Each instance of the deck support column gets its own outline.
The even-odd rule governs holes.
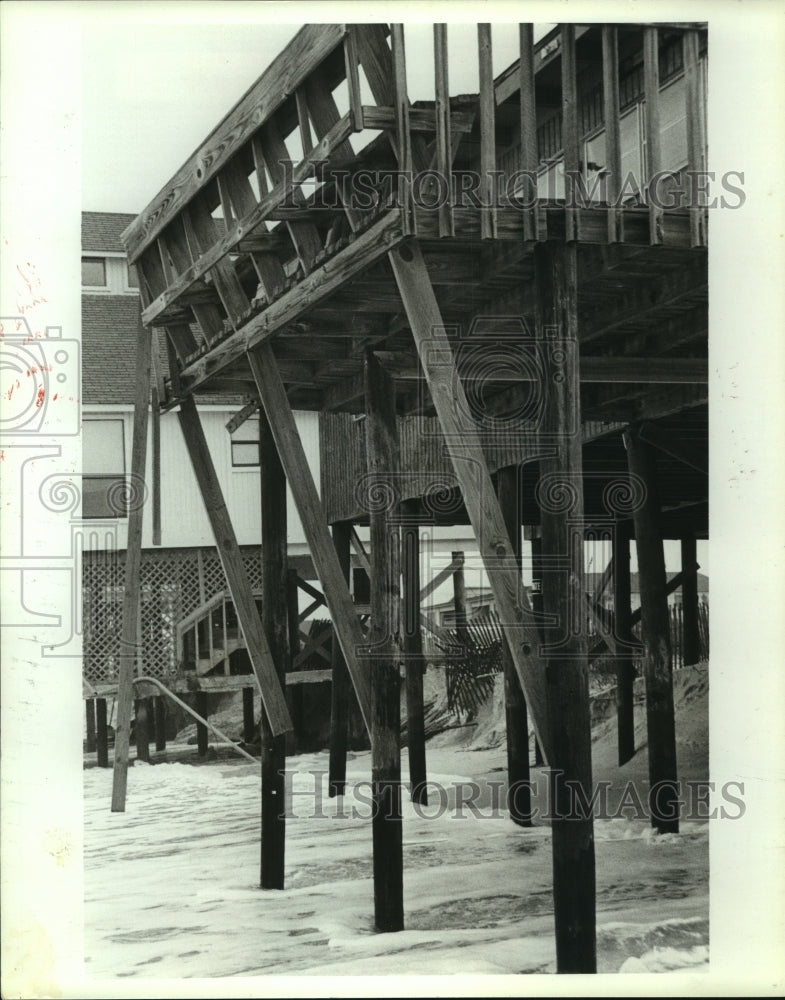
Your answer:
[[[96,728],[95,699],[88,697],[85,701],[86,727],[86,741],[85,750],[89,753],[95,752],[96,746]]]
[[[669,608],[667,601],[667,584],[655,453],[651,445],[640,438],[637,428],[630,427],[624,435],[629,471],[643,486],[644,499],[633,513],[640,585],[642,630],[645,644],[644,665],[646,700],[651,819],[652,826],[660,832],[679,832],[676,749]]]
[[[398,931],[404,927],[400,744],[400,560],[398,509],[395,499],[398,447],[394,383],[369,350],[365,359],[366,449],[371,495],[390,498],[381,509],[373,504],[370,515],[371,613],[371,745],[373,804],[373,857],[375,926],[378,931]]]
[[[247,744],[253,743],[257,734],[257,728],[255,722],[254,695],[253,687],[245,687],[242,691],[243,717],[243,741]]]
[[[96,698],[96,743],[97,763],[99,767],[108,768],[109,764],[108,755],[107,703],[105,698]]]
[[[685,666],[698,663],[701,656],[699,622],[697,576],[697,548],[695,535],[691,533],[681,538],[682,597],[683,615],[683,662]]]
[[[337,636],[334,630],[331,654],[332,683],[331,688],[331,709],[328,793],[330,797],[343,796],[345,791],[348,729],[349,701],[352,696],[351,684],[343,655]],[[338,522],[332,526],[332,536],[341,569],[348,586],[351,564],[351,522]]]
[[[150,733],[151,711],[150,698],[135,698],[135,729],[136,759],[143,762],[149,763],[150,757]]]
[[[285,686],[287,665],[289,661],[287,581],[288,576],[286,479],[265,413],[260,411],[261,511],[262,583],[262,622],[281,688]],[[285,837],[285,775],[286,735],[274,734],[264,709],[261,716],[261,888],[284,889]]]
[[[141,558],[148,418],[151,378],[152,330],[140,326],[137,338],[136,378],[131,465],[131,485],[137,501],[130,505],[126,550],[118,688],[116,708],[113,782],[111,812],[125,812],[130,740],[130,728],[133,705],[133,679],[139,653],[139,641]]]
[[[542,452],[552,454],[540,460],[539,494],[543,565],[549,568],[561,560],[562,567],[543,573],[543,608],[559,624],[558,648],[547,657],[548,699],[552,750],[550,778],[553,792],[552,835],[557,966],[558,973],[596,973],[596,899],[593,818],[580,808],[576,789],[590,802],[592,794],[591,742],[587,646],[584,605],[582,452],[577,315],[577,245],[546,243],[534,247],[536,336],[544,343],[554,330],[561,352],[548,351],[543,379],[544,407],[541,431]]]
[[[453,573],[453,604],[455,617],[456,635],[459,643],[464,644],[467,639],[467,628],[468,620],[465,591],[464,556],[463,551],[456,551],[452,554],[452,561],[455,566]]]
[[[504,632],[503,659],[508,773],[508,789],[507,802],[510,819],[519,826],[528,827],[532,825],[531,804],[528,717],[526,704]],[[512,546],[520,567],[522,538],[521,531],[517,466],[508,466],[497,470],[497,495]]]
[[[625,644],[632,643],[630,560],[630,521],[618,520],[613,535],[614,632],[619,644],[616,649],[620,652],[625,650]],[[635,755],[634,724],[634,688],[635,670],[630,652],[626,652],[616,663],[617,691],[617,731],[618,763],[621,767]]]
[[[407,718],[407,742],[411,795],[412,801],[427,805],[427,780],[424,723],[424,708],[423,679],[425,667],[420,616],[420,562],[419,525],[415,522],[419,512],[419,501],[405,501],[402,505],[401,547],[403,568],[402,578],[403,582],[403,641]]]
[[[154,697],[153,701],[154,709],[155,748],[157,752],[166,750],[167,740],[166,730],[167,722],[167,714],[166,703],[164,697],[159,695]]]
[[[536,626],[541,640],[543,639],[543,631],[541,621],[543,610],[542,579],[543,579],[542,548],[539,525],[531,528],[531,539],[532,579],[533,583],[531,601],[533,613],[538,616],[537,621],[541,623]],[[534,767],[543,767],[544,761],[541,746],[539,740],[535,735],[534,744]]]

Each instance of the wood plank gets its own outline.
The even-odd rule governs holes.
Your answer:
[[[279,684],[283,689],[290,662],[287,587],[288,562],[287,549],[287,500],[286,479],[265,413],[259,413],[259,439],[260,467],[264,471],[261,483],[262,623]],[[274,733],[265,710],[261,716],[261,845],[260,886],[264,889],[283,889],[286,833],[285,808],[286,735]]]
[[[631,587],[630,574],[630,521],[617,521],[614,527],[612,556],[614,596],[614,632],[621,643],[632,643]],[[634,689],[635,671],[630,648],[621,647],[618,651],[619,657],[616,662],[617,695],[617,735],[618,765],[622,766],[635,755],[634,715]]]
[[[349,107],[355,131],[362,131],[365,127],[363,117],[362,97],[360,88],[359,69],[359,60],[356,41],[357,27],[349,24],[344,41],[344,48],[345,70],[348,89]]]
[[[535,730],[540,738],[547,760],[550,752],[544,670],[537,652],[539,641],[532,624],[531,611],[525,594],[520,594],[521,604],[516,603],[519,593],[515,560],[485,461],[481,442],[462,386],[455,372],[455,364],[440,312],[427,275],[420,247],[416,241],[409,241],[403,248],[392,250],[389,256],[424,369],[433,401],[445,436],[447,448],[455,470],[502,621],[509,630],[509,640],[519,678],[526,697]]]
[[[686,95],[686,119],[688,156],[687,169],[688,173],[702,171],[706,145],[706,134],[704,118],[704,107],[699,58],[699,35],[697,31],[685,31],[682,37]],[[691,245],[695,247],[707,246],[706,221],[706,212],[699,204],[689,204],[690,217]]]
[[[562,973],[596,973],[596,898],[593,823],[591,813],[576,815],[575,790],[580,789],[586,803],[592,796],[591,734],[587,645],[583,608],[584,557],[582,452],[579,373],[577,352],[566,351],[567,363],[557,366],[549,354],[543,376],[545,395],[540,447],[551,454],[540,460],[540,527],[543,567],[543,608],[557,624],[557,632],[547,648],[547,691],[551,742],[549,762],[555,770],[551,783],[557,813],[552,823],[557,972]],[[577,246],[574,242],[561,246],[551,243],[535,246],[536,337],[546,339],[549,330],[558,329],[560,341],[577,345]],[[570,503],[556,500],[563,490]]]
[[[404,501],[401,507],[402,518],[401,527],[402,591],[402,625],[407,715],[407,741],[411,800],[424,805],[428,802],[424,716],[423,678],[426,665],[423,650],[420,603],[421,599],[419,527],[416,520],[419,509],[419,501]]]
[[[371,730],[370,685],[366,670],[360,663],[357,651],[366,644],[328,528],[324,513],[307,461],[275,359],[269,344],[261,344],[247,356],[297,508],[310,551],[357,696],[358,701],[367,729]]]
[[[152,508],[152,545],[161,546],[161,447],[160,424],[160,404],[163,397],[162,387],[163,380],[159,373],[157,358],[157,348],[158,338],[157,333],[153,329],[153,348],[151,352],[151,412],[152,422],[151,445],[152,454],[151,461],[152,486],[151,490]]]
[[[394,106],[363,105],[363,111],[366,129],[383,130],[393,130],[396,123]],[[434,120],[434,114],[429,108],[420,108],[409,106],[409,124],[414,143],[427,136],[419,136],[418,133],[425,133],[432,136],[435,130],[438,138],[438,124]],[[471,111],[451,111],[447,105],[444,113],[447,113],[451,134],[462,136],[471,133],[476,115]],[[454,150],[452,150],[449,162],[453,162]],[[454,143],[455,150],[458,144]],[[441,27],[435,24],[435,28]]]
[[[528,186],[524,191],[524,202],[536,199],[536,173],[539,163],[539,157],[536,127],[536,112],[533,23],[520,23],[519,28],[519,96],[520,118],[520,170],[526,173],[530,179],[525,182]],[[536,208],[526,208],[523,215],[523,237],[525,241],[534,241],[538,238],[537,227]]]
[[[566,207],[565,212],[565,238],[568,242],[578,239],[578,226],[579,216],[576,210],[579,204],[577,186],[580,173],[580,141],[578,121],[579,112],[577,86],[577,73],[575,47],[575,24],[560,24],[561,42],[562,130],[562,136]]]
[[[191,199],[251,137],[261,124],[265,122],[342,41],[346,33],[346,26],[339,24],[311,24],[303,27],[193,154],[127,229],[122,236],[130,262],[134,263],[141,252]]]
[[[643,29],[643,43],[646,152],[647,168],[646,198],[649,209],[650,242],[653,246],[663,243],[663,207],[659,205],[656,193],[659,174],[662,168],[660,127],[658,31],[657,26],[650,26]]]
[[[270,650],[253,596],[251,586],[196,408],[193,399],[189,397],[181,401],[178,415],[187,449],[215,540],[216,547],[228,584],[252,667],[259,687],[263,705],[272,731],[277,736],[292,730],[292,724],[286,704],[284,693],[278,680],[277,669]]]
[[[399,170],[401,174],[399,186],[399,207],[401,211],[403,232],[407,234],[412,233],[414,226],[412,192],[413,170],[413,158],[409,120],[409,106],[405,51],[404,26],[400,23],[393,23],[391,27],[392,61],[396,134],[396,152]]]
[[[681,571],[683,576],[682,589],[683,625],[683,661],[685,666],[699,663],[701,650],[698,612],[697,561],[696,537],[694,533],[689,533],[681,538]]]
[[[125,812],[130,740],[130,728],[133,705],[133,680],[137,659],[141,654],[139,620],[141,604],[141,557],[144,503],[135,503],[129,509],[122,612],[122,620],[116,709],[113,781],[111,812]],[[149,398],[150,394],[153,330],[139,327],[137,333],[136,377],[131,463],[131,480],[138,487],[145,482]]]
[[[400,742],[400,674],[401,652],[398,638],[400,626],[400,546],[397,504],[370,513],[371,605],[370,649],[371,653],[372,755],[374,922],[377,931],[395,931],[403,929],[403,867]],[[365,419],[367,470],[383,491],[395,480],[399,456],[394,385],[370,352],[366,352],[364,371],[366,383]]]
[[[228,260],[220,259],[215,262],[209,273],[232,326],[236,331],[251,304],[241,285],[232,263]],[[220,238],[218,229],[201,196],[197,196],[184,211],[182,216],[189,242],[193,241],[201,254],[205,254]]]
[[[453,551],[452,555],[453,575],[453,607],[455,619],[455,631],[459,642],[465,645],[468,641],[468,621],[465,590],[464,555],[463,551]]]
[[[525,700],[505,636],[502,653],[503,660],[508,781],[507,804],[510,819],[518,826],[532,827],[532,819],[530,779],[528,716]],[[522,554],[519,491],[519,466],[507,466],[497,471],[497,495],[504,520],[519,566]],[[519,575],[519,587],[523,585]]]
[[[495,181],[494,176],[496,169],[495,110],[495,96],[493,76],[491,28],[490,23],[478,23],[479,102],[480,120],[480,177],[479,196],[482,207],[481,218],[481,238],[486,239],[496,238],[498,228],[497,219]]]
[[[650,788],[663,782],[651,815],[652,826],[660,832],[679,832],[679,821],[675,726],[673,694],[670,622],[667,600],[667,587],[656,460],[652,446],[641,440],[636,428],[630,428],[623,434],[630,474],[639,477],[645,487],[644,501],[633,512],[640,584],[642,628],[645,643],[644,674],[646,693],[648,760]]]
[[[452,167],[453,157],[449,86],[447,25],[442,23],[434,23],[435,102],[436,146],[436,170],[446,186],[449,197],[441,199],[439,207],[439,237],[451,236],[454,230],[452,214]]]
[[[330,797],[344,796],[346,783],[346,774],[349,702],[353,696],[350,679],[340,645],[334,636],[331,653],[331,713],[328,788]],[[332,525],[332,537],[343,578],[348,588],[350,573],[351,555],[350,551],[351,523],[346,520]]]
[[[620,193],[622,181],[620,126],[619,64],[618,57],[618,28],[614,25],[607,24],[602,26],[603,94],[604,118],[606,127],[605,134],[606,199],[609,204],[608,221],[608,243],[622,242],[624,237],[622,228],[623,214],[616,206]]]

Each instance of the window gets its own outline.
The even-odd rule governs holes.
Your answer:
[[[83,468],[82,473],[82,514],[84,518],[126,518],[128,513],[125,467],[124,426],[122,419],[84,419],[82,426]]]
[[[106,262],[104,258],[98,257],[84,257],[82,260],[82,285],[86,287],[106,287]]]
[[[260,466],[259,437],[259,416],[249,418],[231,434],[231,455],[233,468],[256,467]]]
[[[130,289],[138,289],[139,287],[138,278],[135,266],[126,263],[126,286]]]

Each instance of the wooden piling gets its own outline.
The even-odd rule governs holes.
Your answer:
[[[455,566],[453,573],[453,604],[455,619],[456,634],[460,642],[467,642],[467,627],[468,621],[465,592],[464,555],[463,551],[454,551],[452,555],[452,561]]]
[[[620,644],[632,642],[630,566],[630,522],[620,520],[616,522],[613,538],[614,633]],[[619,766],[623,765],[635,755],[633,686],[635,674],[631,652],[616,659],[617,695],[617,741]],[[624,645],[618,645],[618,651],[624,649]]]
[[[286,480],[266,414],[260,409],[260,464],[263,472],[261,487],[262,603],[262,622],[279,681],[283,688],[289,659],[289,626],[287,588],[288,569],[287,552],[287,511]],[[261,718],[262,767],[261,822],[261,888],[284,889],[285,837],[285,775],[286,735],[275,736],[264,709]]]
[[[156,751],[163,751],[166,749],[167,739],[166,731],[167,723],[167,714],[166,703],[164,697],[159,695],[153,699],[154,711],[155,733],[155,747]]]
[[[403,627],[403,641],[407,718],[407,742],[411,796],[412,800],[421,804],[427,804],[427,784],[424,715],[423,678],[425,668],[420,615],[420,564],[419,527],[416,520],[419,510],[419,501],[407,501],[402,504],[401,548],[403,569],[402,577]]]
[[[341,796],[345,793],[349,702],[353,696],[350,679],[337,635],[334,632],[331,653],[332,684],[331,689],[331,712],[328,793],[330,797]],[[332,527],[332,535],[342,573],[348,585],[351,561],[351,522],[337,522]]]
[[[508,809],[511,820],[519,826],[531,827],[531,791],[529,786],[530,774],[528,720],[526,704],[505,634],[503,659],[508,777]],[[497,470],[497,496],[513,550],[520,567],[521,553],[521,531],[517,466],[508,466]]]
[[[371,720],[373,811],[374,922],[378,932],[403,930],[403,862],[400,790],[400,657],[399,634],[400,592],[400,560],[395,493],[398,452],[394,383],[369,350],[365,360],[366,450],[369,473],[375,477],[375,495],[389,495],[389,504],[370,513],[371,617],[370,645],[373,651],[371,666]]]
[[[197,721],[196,725],[197,735],[197,752],[199,757],[203,757],[207,755],[209,747],[209,732],[208,728],[204,723]],[[201,690],[196,692],[195,703],[195,710],[202,718],[207,719],[209,715],[208,693]]]
[[[683,662],[685,666],[698,663],[701,655],[700,644],[697,578],[697,548],[695,534],[688,534],[681,538],[682,597],[683,615]]]
[[[544,566],[550,566],[552,560],[569,560],[566,568],[543,573],[543,600],[545,613],[554,615],[560,627],[558,651],[547,657],[547,680],[554,812],[552,834],[557,966],[558,973],[596,973],[596,901],[593,817],[576,806],[579,793],[589,802],[592,794],[591,742],[587,646],[584,605],[582,453],[577,328],[577,245],[545,243],[534,248],[537,336],[544,341],[555,328],[562,351],[549,352],[542,384],[545,395],[542,424],[543,440],[554,454],[540,461],[540,520]]]
[[[257,729],[255,721],[254,696],[253,688],[247,687],[242,690],[243,708],[243,738],[244,742],[249,744],[254,742],[257,734]]]
[[[644,501],[633,513],[640,585],[642,630],[645,644],[644,671],[646,696],[647,734],[650,790],[658,791],[651,814],[651,825],[661,832],[679,832],[675,728],[669,610],[667,600],[667,587],[655,451],[651,445],[641,439],[636,428],[631,427],[625,432],[624,437],[630,474],[638,477],[644,487]]]
[[[151,707],[149,698],[137,698],[135,702],[135,728],[136,760],[149,763],[150,757],[150,751]]]
[[[105,698],[96,698],[96,743],[97,763],[99,767],[109,768],[108,751],[107,703]]]
[[[96,727],[95,700],[88,697],[85,701],[86,727],[86,733],[85,750],[89,753],[95,752],[96,748]]]
[[[531,528],[532,532],[531,542],[532,574],[533,584],[531,598],[532,611],[537,616],[542,616],[543,610],[542,582],[543,576],[541,539],[539,532],[539,526]],[[541,767],[544,762],[541,745],[535,734],[534,745],[534,766]],[[538,623],[537,630],[540,635],[541,640],[543,639],[542,624]]]

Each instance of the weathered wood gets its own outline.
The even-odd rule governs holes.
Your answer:
[[[133,678],[137,659],[140,654],[139,617],[141,604],[140,579],[144,503],[138,502],[131,506],[128,519],[119,670],[115,733],[113,783],[111,812],[125,812],[131,717],[133,705]],[[139,493],[145,480],[149,399],[151,382],[152,330],[140,328],[137,337],[136,380],[131,465],[132,482]]]
[[[618,639],[626,643],[632,642],[630,559],[630,521],[617,521],[614,528],[612,553],[614,600],[614,632]],[[632,758],[635,752],[633,688],[635,673],[632,657],[629,652],[620,656],[617,652],[616,668],[617,688],[617,742],[619,767]]]
[[[495,101],[492,60],[491,24],[478,22],[479,105],[480,117],[480,177],[479,196],[482,207],[481,222],[481,235],[483,239],[495,239],[497,232],[496,192],[495,187],[496,157]]]
[[[577,182],[580,172],[580,139],[578,121],[579,112],[577,86],[577,73],[575,47],[575,24],[561,24],[561,74],[562,96],[562,136],[566,208],[565,213],[565,240],[570,241],[578,239],[578,201]]]
[[[154,546],[161,546],[161,449],[160,426],[160,402],[164,398],[163,389],[163,380],[158,371],[157,352],[157,336],[155,330],[153,334],[154,342],[151,357],[152,390],[151,399],[152,432],[151,437],[152,454],[151,459],[152,485],[152,542]]]
[[[253,670],[259,686],[263,705],[274,734],[279,735],[292,729],[292,725],[287,708],[284,693],[278,679],[276,666],[270,651],[252,593],[252,589],[196,408],[192,397],[182,400],[178,415],[187,449],[215,540],[217,552],[223,567]]]
[[[395,110],[394,106],[384,107],[364,105],[363,110],[366,129],[391,130],[395,128]],[[418,133],[433,134],[436,127],[438,137],[438,126],[435,126],[433,112],[428,108],[409,107],[409,124],[413,145],[418,144]],[[449,115],[450,132],[461,136],[471,133],[476,115],[470,111],[452,111]],[[457,148],[458,144],[454,142],[451,154],[451,163]],[[435,28],[446,27],[435,24]]]
[[[199,757],[205,757],[209,749],[209,730],[206,724],[197,719],[196,724],[197,748],[197,753]],[[199,716],[206,720],[209,718],[209,697],[207,691],[199,690],[195,696],[195,710]]]
[[[439,237],[451,236],[454,230],[452,215],[452,160],[453,156],[450,108],[447,37],[447,25],[442,23],[434,23],[435,104],[436,134],[436,169],[444,184],[444,190],[449,196],[441,199],[439,207]]]
[[[696,539],[693,532],[681,538],[682,597],[683,615],[683,662],[685,666],[699,663],[701,653],[698,606],[697,572],[698,568]]]
[[[508,782],[507,806],[511,820],[519,826],[531,827],[531,804],[529,746],[528,719],[526,703],[505,637],[503,656]],[[520,567],[521,553],[521,533],[519,491],[519,470],[517,466],[506,466],[497,472],[497,492],[499,503],[512,546]],[[522,590],[522,581],[519,576],[519,585]]]
[[[647,169],[646,198],[649,209],[650,243],[654,245],[662,244],[663,216],[663,206],[658,204],[657,187],[658,179],[662,166],[660,124],[658,30],[657,26],[648,26],[643,29],[643,45],[646,151]]]
[[[443,583],[455,573],[463,559],[463,554],[459,553],[460,557],[457,561],[453,558],[449,565],[443,569],[431,580],[426,585],[421,588],[420,596],[420,600],[423,601]]]
[[[529,527],[532,565],[532,582],[531,605],[538,637],[541,644],[537,649],[541,649],[544,644],[544,612],[542,588],[543,572],[542,545],[538,527]],[[540,767],[544,764],[542,750],[539,740],[535,735],[534,744],[534,765]]]
[[[304,26],[289,44],[270,64],[261,76],[123,234],[125,244],[131,264],[199,189],[204,187],[275,111],[341,42],[346,32],[346,26],[338,24],[312,24]]]
[[[453,606],[455,621],[456,634],[460,642],[467,642],[468,636],[468,631],[467,627],[468,621],[465,592],[464,555],[463,551],[454,551],[451,556],[453,568]]]
[[[399,189],[403,232],[407,234],[413,231],[412,191],[413,161],[411,134],[409,122],[409,106],[406,67],[404,32],[404,24],[394,23],[391,28],[394,100],[396,131],[396,151],[401,178]]]
[[[380,931],[403,930],[403,868],[400,747],[400,557],[397,506],[392,503],[384,508],[370,512],[371,606],[370,646],[371,650],[372,756],[374,911],[375,928]],[[366,449],[368,470],[380,492],[394,491],[398,462],[398,447],[394,384],[383,371],[371,352],[367,352],[364,369],[366,382]]]
[[[686,94],[686,117],[688,154],[687,171],[693,175],[703,169],[704,154],[706,142],[704,118],[704,108],[699,63],[699,36],[697,31],[685,31],[682,38]],[[706,246],[705,219],[705,210],[698,204],[691,202],[689,208],[692,247]]]
[[[150,758],[151,712],[151,699],[146,697],[135,699],[135,729],[136,759],[143,762],[149,762]]]
[[[364,127],[361,92],[360,87],[358,56],[356,41],[357,27],[349,24],[344,42],[344,50],[345,70],[348,90],[349,106],[353,121],[355,131],[361,131]]]
[[[275,359],[269,344],[261,344],[248,357],[257,386],[295,502],[318,576],[357,696],[360,709],[369,732],[371,731],[370,686],[366,671],[360,665],[356,651],[366,643],[328,529],[324,512],[307,461]]]
[[[552,483],[540,496],[540,523],[544,566],[567,560],[567,567],[543,573],[543,610],[554,617],[559,629],[558,641],[554,636],[547,662],[548,705],[550,716],[551,752],[546,756],[552,768],[555,814],[552,824],[557,967],[559,973],[596,973],[596,899],[593,818],[576,809],[576,791],[588,802],[592,795],[591,738],[587,647],[583,593],[583,498],[580,393],[577,352],[566,350],[567,362],[557,368],[549,356],[543,376],[544,406],[542,425],[544,449],[552,453],[540,461],[541,484]],[[577,345],[577,247],[574,243],[561,246],[549,243],[535,246],[536,336],[545,339],[549,330],[557,329],[560,341]]]
[[[155,747],[156,751],[163,751],[166,749],[167,737],[166,733],[167,713],[165,700],[161,695],[153,697],[155,736]]]
[[[288,573],[287,548],[287,507],[286,480],[266,415],[260,411],[259,426],[260,465],[263,472],[261,487],[262,609],[262,621],[279,682],[283,687],[290,660],[288,637],[287,577]],[[275,735],[264,711],[261,721],[261,888],[284,889],[285,833],[285,776],[286,738],[284,734]]]
[[[95,699],[91,698],[86,698],[85,703],[86,731],[85,752],[92,753],[96,751],[96,722]]]
[[[455,371],[455,361],[418,243],[411,241],[405,247],[391,251],[390,259],[454,468],[502,620],[510,626],[509,640],[519,678],[526,697],[534,728],[540,738],[547,760],[550,746],[548,731],[544,670],[537,653],[539,641],[532,624],[527,597],[522,595],[522,609],[516,604],[519,591],[517,567],[491,481],[477,428],[471,417],[466,395]]]
[[[243,318],[249,310],[250,302],[239,280],[233,263],[228,257],[216,260],[209,272],[211,278],[232,327],[236,330],[241,326]],[[182,216],[188,241],[203,258],[220,239],[220,232],[208,209],[203,196],[197,195],[183,211]]]
[[[519,28],[519,57],[520,157],[520,169],[528,176],[525,180],[524,202],[528,203],[536,197],[536,173],[539,163],[539,159],[536,128],[536,116],[533,23],[520,23]],[[537,225],[536,208],[524,208],[523,229],[523,237],[525,241],[533,241],[537,239]]]
[[[403,623],[403,641],[407,718],[407,742],[411,795],[412,801],[427,805],[427,782],[424,712],[423,677],[426,664],[423,654],[420,603],[421,599],[419,529],[416,519],[419,508],[419,501],[407,501],[402,504],[401,538]]]
[[[331,709],[328,793],[330,797],[341,796],[345,793],[347,750],[349,701],[353,696],[350,679],[340,645],[334,634],[331,652]],[[343,577],[348,587],[351,567],[351,538],[352,526],[350,522],[337,522],[332,527],[332,538]]]
[[[109,768],[108,749],[107,703],[105,698],[97,698],[95,703],[96,707],[96,745],[97,763],[99,767],[105,768]]]
[[[257,736],[257,728],[255,720],[254,699],[254,692],[252,687],[243,687],[242,691],[243,713],[243,741],[248,744],[253,743]]]
[[[610,206],[608,214],[608,237],[609,243],[623,242],[623,233],[622,229],[623,217],[617,206],[622,180],[620,125],[619,67],[618,56],[618,30],[616,25],[602,25],[603,94],[605,133],[606,200]]]
[[[660,786],[651,818],[652,826],[661,832],[679,832],[678,798],[670,623],[666,591],[667,581],[660,519],[661,515],[655,454],[651,446],[641,440],[636,428],[630,428],[624,435],[630,475],[639,477],[645,488],[644,501],[633,513],[639,573],[643,637],[645,642],[644,673],[646,697],[648,758],[650,789]]]

